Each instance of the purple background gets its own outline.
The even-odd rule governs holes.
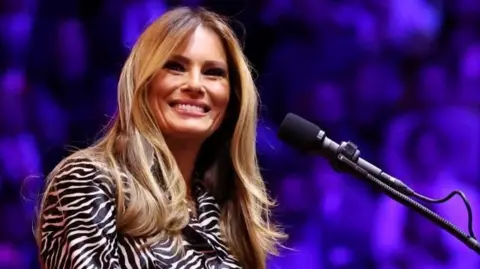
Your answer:
[[[291,237],[281,257],[272,259],[269,268],[441,269],[446,268],[459,269],[480,268],[479,256],[440,229],[354,178],[334,172],[322,159],[302,156],[276,139],[276,129],[287,112],[294,112],[317,123],[336,141],[351,140],[358,144],[363,156],[414,187],[419,193],[438,198],[455,189],[464,190],[478,219],[480,207],[479,186],[480,174],[480,0],[443,1],[439,0],[267,0],[260,1],[158,0],[0,0],[0,268],[18,269],[38,268],[32,233],[35,199],[44,176],[71,148],[87,146],[97,135],[115,109],[117,77],[131,45],[146,23],[163,13],[169,6],[181,4],[202,4],[226,15],[232,15],[246,27],[246,36],[236,24],[239,34],[245,39],[246,53],[258,72],[257,81],[263,102],[258,146],[261,163],[269,188],[281,204],[274,212]],[[466,230],[466,210],[459,198],[431,208]],[[480,234],[480,220],[476,219],[476,231]]]

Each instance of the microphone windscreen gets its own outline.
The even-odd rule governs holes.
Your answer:
[[[280,126],[278,133],[278,137],[283,141],[301,150],[310,150],[315,147],[315,144],[318,143],[317,136],[321,130],[318,126],[292,113],[288,113],[285,117]]]

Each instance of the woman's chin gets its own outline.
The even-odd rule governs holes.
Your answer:
[[[173,128],[172,129],[169,133],[170,137],[177,139],[193,139],[191,140],[203,139],[209,136],[210,135],[209,128],[208,128],[204,126],[194,125],[192,126],[180,126]]]
[[[160,123],[162,133],[172,139],[190,139],[194,140],[203,139],[211,135],[213,128],[213,121],[207,117],[164,117],[165,121]]]

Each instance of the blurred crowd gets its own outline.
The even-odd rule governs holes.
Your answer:
[[[239,21],[233,25],[245,45],[245,52],[255,68],[255,76],[262,100],[260,125],[258,131],[258,150],[263,172],[272,195],[280,202],[275,214],[290,236],[282,256],[270,259],[269,268],[340,269],[468,269],[480,268],[480,257],[438,227],[390,199],[361,180],[335,172],[327,162],[320,158],[302,155],[276,139],[276,129],[287,112],[293,112],[318,124],[334,141],[354,141],[359,147],[362,156],[408,184],[421,194],[439,199],[458,188],[468,196],[475,217],[480,218],[480,0],[443,1],[439,0],[234,0],[230,1],[210,0],[0,0],[0,251],[0,268],[19,269],[38,268],[32,229],[36,200],[45,176],[69,151],[87,146],[96,138],[115,110],[117,77],[131,46],[146,24],[174,5],[201,5]],[[456,198],[444,204],[428,206],[467,232],[467,212],[461,200]],[[476,220],[474,229],[480,234],[480,220]]]

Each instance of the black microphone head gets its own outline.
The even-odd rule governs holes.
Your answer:
[[[321,130],[318,126],[292,113],[288,113],[281,124],[278,133],[278,137],[283,141],[295,147],[305,151],[312,150],[318,142],[317,136]]]

